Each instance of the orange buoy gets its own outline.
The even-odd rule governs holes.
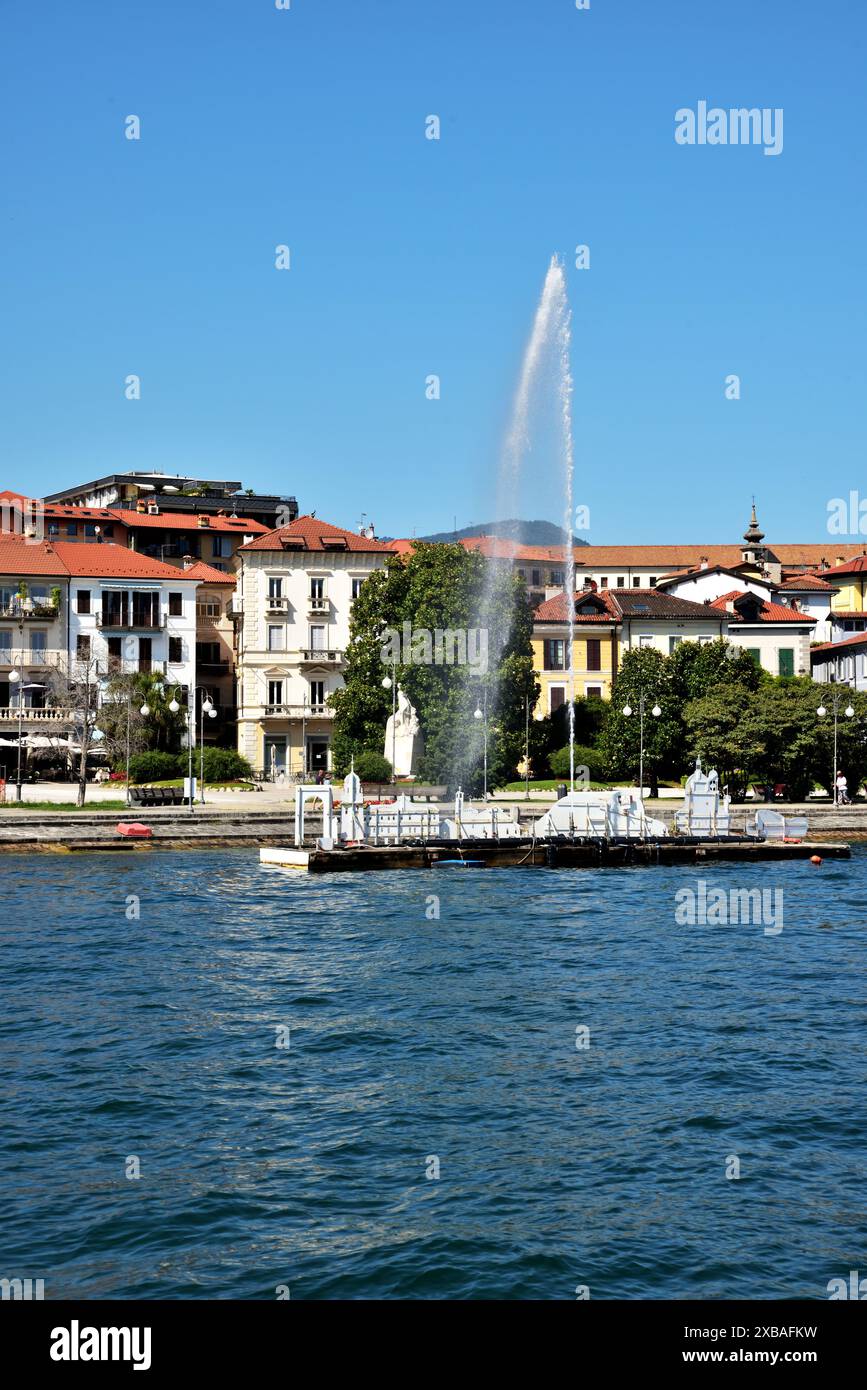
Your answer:
[[[813,855],[810,859],[810,863],[817,866],[822,864],[822,858],[817,855]]]

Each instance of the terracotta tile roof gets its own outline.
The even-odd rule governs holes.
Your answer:
[[[565,564],[564,547],[553,547],[521,545],[506,538],[482,535],[475,537],[462,537],[459,542],[466,549],[478,551],[489,558],[512,558],[517,561],[540,562]],[[575,550],[576,558],[584,553],[585,546],[576,546]]]
[[[57,553],[53,543],[44,541],[37,544],[28,543],[22,536],[0,536],[0,574],[17,576],[38,575],[52,575],[64,578],[68,578],[68,571]]]
[[[201,583],[214,584],[226,584],[234,587],[237,582],[233,575],[221,571],[201,561],[197,561],[183,570],[175,571],[187,579],[195,579]]]
[[[867,611],[857,610],[832,609],[833,620],[855,618],[862,619],[867,619]]]
[[[816,574],[806,574],[792,575],[781,581],[777,587],[782,590],[805,591],[809,590],[835,592],[835,587]]]
[[[391,543],[382,542],[330,524],[311,516],[304,516],[283,527],[267,532],[239,549],[242,553],[247,551],[260,550],[276,551],[291,550],[323,552],[394,553]]]
[[[818,644],[810,648],[810,652],[811,658],[818,653],[828,653],[840,649],[867,643],[867,632],[863,632],[838,641]]]
[[[863,548],[854,556],[850,557],[842,564],[836,565],[823,571],[823,576],[841,577],[848,574],[862,575],[867,574],[867,556],[863,552]]]
[[[593,599],[601,601],[604,611],[594,611],[597,607],[597,603],[581,605],[581,601],[588,599],[588,593],[580,592],[575,595],[576,607],[575,617],[577,622],[582,624],[587,622],[614,623],[620,622],[620,614],[611,600],[608,590],[595,592],[591,591]],[[533,611],[533,622],[556,622],[562,624],[568,621],[568,604],[565,591],[552,597],[541,604]]]
[[[612,589],[580,591],[575,595],[575,622],[622,622],[623,618],[645,620],[664,619],[719,620],[720,612],[713,612],[710,605],[697,603],[649,589]],[[541,604],[534,612],[534,622],[568,622],[568,607],[565,593],[561,593]],[[597,611],[599,602],[604,605],[604,613]]]
[[[730,566],[717,563],[715,564],[701,565],[693,569],[676,571],[671,574],[662,575],[658,578],[656,588],[661,589],[666,588],[672,584],[687,579],[694,579],[704,575],[719,574],[727,574],[736,578],[746,578],[745,571],[751,567],[745,565]],[[756,580],[749,576],[753,582],[765,583],[769,588],[773,586],[771,580]]]
[[[397,538],[387,542],[387,547],[394,552],[401,555],[413,553],[417,541],[413,538]]]
[[[150,579],[175,582],[190,579],[186,572],[157,560],[141,555],[125,546],[108,543],[86,545],[70,541],[54,541],[52,545],[68,574],[75,577]]]
[[[263,524],[252,519],[224,516],[208,513],[208,526],[199,526],[197,513],[161,511],[155,514],[127,509],[112,509],[112,514],[130,528],[147,528],[178,529],[190,532],[206,532],[211,531],[241,535],[268,535],[268,528]],[[84,508],[68,508],[72,513],[83,512]]]
[[[728,612],[730,622],[750,621],[728,606],[738,600],[753,596],[760,604],[757,619],[761,622],[781,622],[814,625],[816,620],[803,612],[771,602],[759,600],[757,595],[749,595],[739,590],[733,590],[712,601],[711,608]]]

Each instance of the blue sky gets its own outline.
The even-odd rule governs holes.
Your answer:
[[[752,491],[771,540],[823,540],[828,499],[862,486],[865,496],[865,7],[859,0],[595,1],[583,12],[570,0],[294,0],[286,13],[267,0],[150,0],[145,4],[6,1],[0,9],[0,116],[2,120],[0,484],[40,493],[118,469],[144,467],[238,479],[257,490],[296,493],[303,510],[352,526],[364,511],[382,534],[420,534],[491,517],[497,466],[525,340],[551,253],[566,257],[574,323],[576,501],[590,506],[592,542],[733,541],[745,528]],[[711,105],[784,108],[784,151],[775,158],[754,147],[679,147],[674,140],[674,112],[704,99]],[[560,519],[557,465],[542,447],[529,459],[522,512]],[[274,270],[276,244],[291,246],[292,270]],[[574,269],[575,244],[590,244],[591,270]],[[124,378],[139,373],[143,399],[125,400]],[[725,400],[726,374],[741,376],[741,400]],[[126,115],[141,117],[141,141],[124,139]],[[423,138],[428,114],[441,117],[441,140]],[[440,375],[441,399],[426,400],[425,378]]]

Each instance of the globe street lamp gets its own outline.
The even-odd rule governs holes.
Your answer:
[[[644,742],[645,694],[643,688],[639,694],[640,749],[639,776],[639,793],[641,802],[643,803],[643,776]],[[657,718],[661,716],[662,711],[658,703],[654,700],[654,704],[650,711],[652,717]],[[628,702],[623,708],[623,713],[627,718],[633,715],[633,710]]]
[[[125,770],[126,774],[126,806],[130,807],[130,767],[131,745],[131,708],[133,692],[127,691],[126,702],[127,713],[126,730]],[[140,706],[140,712],[143,717],[148,717],[150,713],[150,708],[146,701]]]
[[[831,781],[829,787],[833,804],[838,804],[838,794],[836,782],[837,774],[838,717],[839,707],[844,697],[844,691],[838,689],[833,692],[830,702],[832,706],[834,723],[833,728],[833,757]],[[844,711],[845,718],[851,719],[854,715],[855,711],[850,701]],[[823,702],[817,709],[817,714],[820,719],[824,719],[828,712]]]

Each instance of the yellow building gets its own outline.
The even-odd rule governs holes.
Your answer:
[[[582,699],[595,696],[608,700],[617,668],[619,618],[608,595],[590,593],[577,596],[573,648],[575,699]],[[533,716],[539,720],[552,713],[569,699],[570,673],[566,656],[569,637],[566,595],[562,593],[540,605],[535,612],[532,639],[534,671],[542,689]]]

